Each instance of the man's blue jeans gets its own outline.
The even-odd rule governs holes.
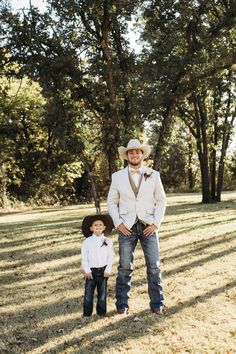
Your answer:
[[[119,255],[120,257],[118,269],[118,275],[116,279],[116,307],[120,310],[128,309],[129,292],[131,287],[131,275],[133,271],[133,265],[134,251],[138,241],[140,241],[144,254],[147,271],[148,291],[150,299],[150,306],[151,310],[159,309],[164,305],[163,291],[161,283],[161,271],[159,265],[159,260],[158,239],[155,233],[148,237],[143,234],[145,226],[139,221],[132,226],[132,233],[130,236],[126,236],[119,231]]]
[[[107,310],[107,278],[104,278],[104,271],[106,267],[101,267],[103,268],[91,268],[92,272],[93,279],[86,279],[85,286],[85,291],[83,307],[83,315],[86,316],[91,316],[93,311],[93,302],[95,289],[97,288],[97,301],[96,310],[98,315],[103,316],[106,314]]]

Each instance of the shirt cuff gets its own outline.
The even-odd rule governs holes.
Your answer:
[[[109,267],[107,266],[104,271],[105,272],[110,274],[111,272],[111,267]]]
[[[84,272],[87,273],[91,273],[92,272],[90,268],[83,268]]]
[[[120,219],[115,222],[114,223],[115,228],[116,228],[123,223],[123,220]]]

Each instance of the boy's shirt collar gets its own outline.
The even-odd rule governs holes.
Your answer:
[[[100,236],[98,236],[93,233],[92,236],[92,237],[100,239],[98,238],[105,238],[105,237],[103,232]]]

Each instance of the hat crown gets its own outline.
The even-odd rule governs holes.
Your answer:
[[[142,151],[143,153],[143,159],[147,158],[150,154],[151,150],[151,148],[149,145],[145,144],[141,144],[139,140],[137,139],[130,139],[128,143],[127,147],[122,146],[118,147],[118,151],[121,159],[124,160],[126,159],[127,161],[127,151],[132,150],[138,149]]]
[[[140,140],[135,139],[131,139],[128,143],[127,148],[129,149],[133,148],[134,149],[140,149],[142,145],[141,144],[139,141]]]

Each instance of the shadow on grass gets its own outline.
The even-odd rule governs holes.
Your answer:
[[[66,237],[66,235],[55,235],[53,234],[47,237],[43,237],[33,241],[35,242],[42,241],[48,241],[39,245],[31,246],[9,251],[3,249],[0,255],[2,260],[7,260],[12,263],[4,265],[0,265],[0,271],[4,271],[15,269],[24,266],[32,266],[32,264],[38,264],[50,261],[59,261],[63,259],[67,259],[74,256],[80,255],[80,246],[83,240],[84,240],[84,236],[77,233],[77,232],[73,232],[68,235],[69,236],[75,233],[75,237]],[[67,249],[58,251],[52,248],[69,243],[71,244],[71,249]],[[28,239],[27,240],[23,240],[19,242],[13,243],[12,247],[17,247],[25,244]],[[48,248],[42,252],[39,250]],[[114,246],[115,246],[117,242],[114,242]],[[50,269],[54,269],[54,267],[50,267]]]
[[[205,263],[213,260],[217,258],[225,256],[235,252],[236,248],[229,248],[221,252],[216,252],[211,255],[191,262],[178,267],[166,272],[163,272],[163,276],[166,278],[175,274],[191,269],[195,267],[201,266]],[[24,274],[21,278],[19,275],[16,268],[16,274],[8,275],[2,277],[1,282],[3,284],[13,284],[14,282],[18,283],[33,280],[36,282],[48,274],[48,270],[42,270],[38,272],[32,272],[27,275]],[[219,244],[229,242],[232,240],[235,234],[230,232],[227,236],[228,238],[224,240],[221,239],[217,240],[217,238],[213,244],[212,239],[208,241],[206,247],[206,241],[203,240],[198,242],[199,246],[198,248],[185,253],[185,257],[188,253],[190,257],[195,253],[197,253],[203,249]],[[78,269],[78,272],[80,272],[78,265],[78,262],[73,261],[72,263],[66,264],[68,265],[63,264],[59,266],[58,265],[49,269],[50,272],[57,272],[61,271],[66,272],[67,268],[69,270]],[[142,285],[147,282],[145,278],[140,281],[134,281],[132,286],[138,286]],[[32,264],[32,260],[28,258],[26,262],[22,264],[28,265]],[[66,252],[66,256],[71,257],[71,255],[76,255],[74,249],[70,251],[73,253],[68,255],[68,252]],[[134,267],[136,272],[139,268],[143,268],[143,264],[139,267]],[[46,259],[41,256],[41,262],[44,262]],[[170,257],[171,260],[176,257]],[[60,251],[57,256],[62,253]],[[30,287],[25,286],[26,289]],[[65,259],[65,253],[63,257]]]
[[[22,349],[24,350],[19,352],[26,352],[30,353],[34,350],[42,349],[42,353],[58,353],[73,345],[78,346],[79,353],[89,353],[92,345],[96,353],[103,353],[104,347],[109,348],[109,346],[117,344],[127,338],[136,338],[138,339],[147,333],[147,329],[154,324],[158,322],[158,318],[153,315],[147,310],[141,311],[131,316],[121,317],[115,324],[111,324],[85,334],[81,338],[76,335],[70,340],[70,335],[81,326],[84,327],[95,321],[100,320],[96,316],[86,321],[81,318],[83,297],[75,296],[68,299],[63,298],[63,290],[57,299],[53,302],[25,309],[21,311],[14,311],[14,314],[10,314],[10,322],[15,317],[14,326],[10,326],[11,336],[16,337],[19,344],[15,343],[11,344],[12,352]],[[236,280],[224,286],[214,289],[199,296],[193,297],[183,303],[179,303],[170,308],[166,318],[173,316],[185,308],[190,307],[198,303],[208,301],[206,300],[236,286]],[[3,326],[9,320],[6,314],[2,319]],[[25,332],[25,323],[27,322],[31,329]],[[105,333],[107,337],[103,339],[101,347],[100,337]],[[70,286],[65,283],[65,290],[70,292]],[[57,339],[58,344],[49,344],[53,339]],[[137,323],[133,321],[136,316],[142,320]],[[108,318],[114,316],[114,311],[108,313]],[[127,330],[131,325],[134,330],[132,331]],[[55,316],[55,324],[50,322]],[[43,349],[48,344],[50,349]],[[81,280],[77,286],[82,286]],[[73,318],[67,318],[71,314]],[[23,349],[21,343],[25,343]],[[75,313],[77,307],[78,314]],[[21,325],[23,331],[21,335]],[[36,337],[37,341],[32,340]],[[39,323],[42,322],[42,327]]]
[[[50,345],[50,341],[52,337],[47,338],[48,342],[44,341],[39,347],[35,345],[28,348],[28,350],[38,349],[43,353],[51,352],[58,353],[72,346],[76,346],[76,353],[85,354],[92,352],[97,353],[104,353],[104,348],[108,349],[122,343],[126,339],[132,338],[138,340],[147,334],[149,328],[159,322],[160,322],[160,318],[146,310],[135,313],[135,314],[131,316],[121,317],[117,322],[112,324],[110,323],[97,330],[93,330],[79,337],[75,334],[73,339],[68,339],[69,335],[73,335],[73,331],[76,330],[76,322],[73,322],[70,330],[65,330],[60,342],[60,336],[57,336],[59,344]],[[213,289],[199,296],[193,297],[186,301],[170,307],[165,318],[166,321],[184,309],[197,305],[199,303],[204,303],[209,299],[218,295],[236,286],[236,280],[226,285]],[[140,318],[140,322],[134,322],[135,317]],[[48,344],[51,351],[47,351],[46,347],[43,347]],[[114,312],[108,314],[108,317],[113,315]],[[32,335],[37,337],[37,332]],[[105,333],[105,338],[101,339],[101,338]],[[129,330],[131,326],[133,330]]]
[[[200,260],[193,261],[169,271],[165,271],[162,273],[163,277],[168,277],[173,275],[174,274],[183,272],[187,270],[193,269],[195,267],[203,266],[205,262],[206,263],[209,262],[221,257],[232,254],[236,252],[236,247],[231,247],[230,249],[219,252],[214,252],[209,256],[198,259]]]
[[[24,266],[30,267],[33,264],[38,264],[46,262],[63,262],[70,259],[72,257],[80,255],[80,251],[79,246],[68,249],[53,252],[49,248],[49,252],[44,252],[43,254],[37,253],[29,255],[26,250],[18,251],[19,253],[20,260],[0,268],[2,270],[14,270],[14,273],[1,276],[1,283],[4,284],[19,282],[18,268]],[[236,235],[235,231],[222,236],[212,238],[209,240],[203,240],[196,242],[199,246],[186,252],[182,252],[177,255],[168,257],[163,257],[163,261],[165,262],[182,257],[186,257],[191,258],[197,254],[201,256],[201,251],[209,249],[213,246],[230,242],[235,238]],[[193,261],[176,268],[170,271],[164,272],[161,274],[165,277],[171,276],[176,273],[182,272],[202,265],[205,263],[235,252],[235,248],[232,247],[220,252],[215,252],[212,254]],[[73,261],[66,264],[57,265],[48,267],[50,272],[54,271],[54,272],[68,269],[79,268],[79,262]],[[21,280],[23,281],[35,279],[45,275],[48,271],[47,269],[34,272],[30,272],[29,274],[25,274]],[[142,265],[134,268],[135,271],[144,266]],[[77,244],[77,240],[76,238],[72,240]]]
[[[236,252],[236,247],[230,247],[229,249],[219,252],[215,252],[210,255],[188,263],[175,268],[169,271],[163,272],[163,276],[166,278],[175,274],[191,269],[195,267],[201,266],[210,261],[212,261],[218,258],[223,257],[232,253]],[[76,261],[65,266],[64,264],[54,267],[49,270],[57,271],[61,270],[66,271],[67,268],[74,269],[72,268],[78,269],[78,265]],[[31,273],[27,276],[24,276],[22,280],[25,281],[25,280],[38,279],[41,275],[45,276],[47,273],[47,269],[39,272]],[[14,282],[14,281],[19,282],[19,278],[18,275],[16,280],[14,275],[10,276],[9,275],[4,278],[4,276],[1,280],[2,284],[8,284]],[[229,242],[232,240],[235,234],[231,233],[232,234],[228,234],[228,238],[223,243]],[[188,252],[190,256],[191,255],[196,252],[199,252],[199,248],[196,250],[192,250]],[[139,286],[145,283],[146,279],[141,280],[141,284],[139,280],[137,283]],[[221,244],[223,240],[217,240],[214,244]],[[208,248],[212,246],[211,239],[208,244]],[[74,253],[74,250],[71,250],[73,255],[75,255],[78,253]],[[206,245],[199,247],[205,249]],[[136,272],[140,267],[135,267]],[[62,253],[61,252],[56,254],[57,256]],[[45,258],[40,261],[45,262]],[[133,282],[133,286],[135,286],[136,282]],[[32,262],[28,259],[29,264]],[[140,268],[144,266],[141,264]],[[71,257],[71,253],[70,255],[67,257]],[[68,254],[68,250],[66,253]],[[65,254],[64,257],[65,259]]]
[[[162,274],[163,278],[166,279],[171,276],[183,272],[187,271],[196,267],[203,266],[204,266],[205,263],[213,261],[216,259],[233,254],[236,252],[236,247],[229,245],[226,249],[220,252],[217,252],[213,251],[212,254],[205,256],[193,261],[191,261],[183,265],[176,267],[171,270],[167,271],[163,271]],[[207,246],[199,246],[196,250],[194,249],[189,251],[185,253],[186,254],[184,255],[189,257],[186,259],[191,259],[195,254],[200,252],[199,249],[201,250],[206,248],[208,247],[209,248],[213,245],[210,239],[210,241]],[[217,241],[216,240],[215,245],[220,244],[224,244],[228,242],[230,243],[232,241],[236,238],[236,232],[232,232],[227,234],[228,238],[222,241]],[[140,286],[146,282],[146,278],[142,280],[140,282],[140,280],[132,282],[133,287],[137,284]],[[134,271],[136,271],[140,268],[143,268],[143,264],[138,267],[134,267]],[[164,257],[164,262],[167,263],[168,261],[168,257]],[[172,256],[171,255],[170,259],[174,259],[176,257]],[[201,253],[200,256],[202,256]]]
[[[44,270],[42,270],[35,272],[31,272],[28,274],[23,273],[22,277],[18,274],[22,271],[18,269],[20,265],[21,266],[28,266],[30,271],[30,263],[27,262],[29,261],[22,261],[18,266],[18,263],[15,267],[13,263],[12,268],[13,270],[14,268],[14,273],[3,275],[0,277],[0,281],[2,285],[7,284],[12,284],[15,282],[19,282],[19,280],[25,281],[26,280],[30,280],[38,278],[42,275],[43,275],[47,274],[50,270],[50,272],[54,272],[63,270],[65,271],[68,269],[76,269],[80,268],[79,259],[78,262],[73,261],[66,264],[56,265],[47,269],[47,267],[46,266]],[[78,255],[78,252],[75,252],[75,250],[71,250],[70,253],[67,250],[67,255],[64,255],[63,253],[57,254],[57,261],[68,260],[73,256]],[[47,261],[55,261],[55,259],[47,259],[40,257],[38,262],[36,263],[43,263]],[[59,258],[60,254],[61,254],[61,258]]]
[[[14,215],[22,214],[29,215],[34,214],[47,213],[52,212],[52,213],[60,211],[65,209],[66,208],[62,206],[57,208],[54,207],[50,208],[51,207],[43,208],[35,208],[32,210],[28,209],[24,210],[20,210],[16,211],[17,210],[12,211],[8,211],[4,212],[5,211],[0,211],[0,218],[5,216]],[[71,209],[72,211],[78,209]]]
[[[186,201],[181,202],[178,204],[173,205],[169,206],[167,205],[166,211],[166,215],[175,215],[184,214],[192,212],[205,213],[209,214],[210,213],[222,210],[223,209],[236,210],[236,200],[229,200],[227,201],[223,201],[219,203],[211,203],[207,204],[197,203],[189,203]],[[202,217],[202,215],[199,216]]]
[[[164,256],[161,260],[163,263],[172,260],[180,258],[192,256],[196,254],[201,254],[201,252],[209,249],[209,248],[229,242],[236,238],[236,231],[232,231],[234,232],[224,234],[222,235],[215,236],[209,239],[205,240],[197,241],[183,245],[176,247],[172,248],[166,252],[169,254],[175,250],[177,250],[188,247],[195,247],[190,250],[183,252],[178,253],[177,255],[169,256]]]
[[[50,234],[46,236],[32,236],[32,238],[27,238],[23,240],[19,241],[13,241],[6,244],[2,245],[2,249],[0,253],[2,260],[5,254],[9,254],[14,257],[19,257],[24,252],[31,252],[34,250],[39,250],[43,248],[55,245],[59,245],[62,243],[77,242],[82,240],[82,236],[77,232],[70,232],[68,235],[66,234],[61,235],[57,233],[58,234]],[[77,235],[73,237],[73,234]]]
[[[70,212],[74,211],[78,211],[88,209],[95,211],[95,207],[90,203],[89,204],[85,204],[68,206],[62,206],[54,207],[56,206],[48,207],[37,207],[32,210],[32,209],[19,210],[5,211],[0,211],[0,218],[4,216],[14,215],[21,214],[25,214],[27,215],[51,213],[63,211],[65,210]]]
[[[12,223],[11,224],[5,223],[1,224],[1,233],[3,236],[5,231],[8,235],[11,232],[15,232],[16,230],[18,234],[20,233],[24,233],[30,230],[34,231],[38,231],[42,230],[55,228],[62,227],[62,226],[66,227],[70,226],[71,227],[77,225],[77,227],[81,227],[82,218],[84,217],[77,217],[79,218],[73,217],[62,217],[60,218],[48,221],[43,220],[25,221],[18,222]]]
[[[235,221],[236,218],[234,217],[228,219],[223,221],[222,220],[207,222],[209,223],[202,223],[198,225],[194,226],[189,226],[179,229],[175,232],[168,233],[170,232],[168,231],[163,231],[161,234],[161,239],[166,240],[170,238],[175,237],[179,235],[183,235],[184,233],[199,230],[200,232],[203,230],[213,226],[218,225],[226,224],[232,221]],[[186,219],[185,221],[187,221]]]
[[[8,265],[16,270],[16,274],[9,278],[9,275],[4,278],[5,284],[29,281],[34,281],[37,287],[37,280],[42,281],[41,277],[47,276],[49,270],[41,269],[37,272],[18,274],[18,267],[29,267],[33,264],[40,264],[52,261],[61,262],[62,264],[48,267],[52,277],[59,271],[65,272],[71,270],[78,269],[78,277],[76,272],[69,280],[59,285],[57,284],[58,278],[45,282],[49,287],[48,295],[58,294],[57,298],[51,303],[47,303],[39,304],[34,308],[30,303],[30,297],[32,293],[30,284],[26,285],[24,290],[28,296],[27,309],[4,316],[1,320],[3,324],[12,321],[12,315],[15,319],[14,328],[14,335],[19,337],[22,328],[25,337],[20,338],[20,341],[25,341],[24,348],[29,353],[54,339],[62,339],[62,343],[53,345],[52,352],[57,353],[72,345],[78,346],[78,353],[89,353],[92,344],[96,353],[102,353],[104,349],[119,343],[125,338],[139,338],[147,333],[147,328],[159,320],[148,311],[141,311],[133,316],[123,317],[112,325],[104,326],[100,329],[85,334],[81,340],[76,336],[72,339],[67,339],[62,336],[70,335],[79,326],[87,326],[90,322],[86,322],[80,317],[82,312],[82,296],[65,299],[65,293],[74,290],[76,285],[80,288],[84,284],[79,280],[80,266],[73,258],[71,262],[63,264],[63,260],[68,261],[73,257],[79,255],[79,246],[74,248],[74,242],[80,243],[83,239],[82,235],[73,237],[78,231],[66,231],[66,236],[60,228],[65,224],[64,228],[72,228],[80,222],[82,218],[75,218],[66,217],[44,222],[37,221],[36,231],[44,231],[53,229],[58,232],[50,235],[26,237],[22,240],[17,240],[19,228],[23,225],[21,232],[23,237],[25,232],[34,230],[35,221],[27,221],[20,224],[15,223],[10,232],[14,233],[12,241],[8,242],[6,247],[16,247],[29,242],[29,247],[23,250],[16,250],[8,253],[18,263]],[[163,273],[166,278],[175,274],[200,266],[215,259],[229,255],[235,252],[236,248],[228,246],[224,251],[213,253],[199,259],[192,261],[190,256],[195,256],[210,247],[229,242],[233,239],[234,233],[227,233],[227,239],[223,239],[224,235],[210,239],[197,242],[197,247],[185,252],[181,252],[176,256],[166,257],[167,261],[189,256],[190,262]],[[197,297],[193,297],[184,303],[178,304],[170,308],[168,318],[181,311],[186,307],[190,307],[199,302],[203,302],[207,299],[235,286],[235,281],[227,286],[216,289]],[[48,240],[52,241],[45,252],[29,254],[30,252],[46,245],[30,246],[34,242]],[[71,248],[63,250],[53,249],[55,240],[55,247],[65,241],[71,243]],[[22,352],[20,344],[14,343],[11,351]],[[144,319],[140,323],[134,324],[135,315]],[[50,324],[50,320],[54,317],[60,317],[55,324]],[[201,230],[206,224],[191,228],[195,230]],[[137,283],[139,287],[147,281],[143,278]],[[127,326],[133,326],[137,331],[127,331]],[[103,342],[99,342],[100,338],[105,332],[106,336]],[[186,231],[178,231],[175,236],[180,235]],[[76,313],[76,319],[67,318]],[[28,330],[27,337],[24,331],[26,325]],[[115,312],[109,312],[108,318],[112,316]],[[11,295],[14,302],[14,287]],[[9,225],[5,224],[6,233]],[[37,337],[37,342],[30,340]],[[186,243],[178,248],[186,247]],[[169,238],[168,234],[162,238]],[[40,329],[40,322],[44,324]],[[229,218],[226,222],[234,220]],[[43,352],[50,353],[52,350]],[[97,320],[95,316],[92,321]],[[76,283],[76,276],[79,281]],[[3,247],[7,244],[3,242]],[[218,220],[215,225],[219,224]]]

